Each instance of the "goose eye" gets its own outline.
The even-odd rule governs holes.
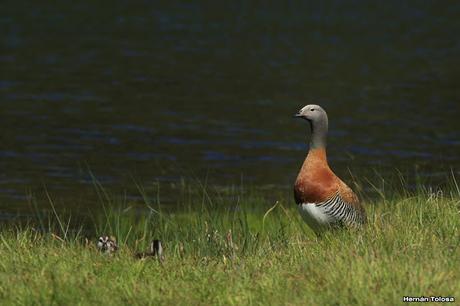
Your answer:
[[[310,111],[314,111],[316,109],[310,109]]]

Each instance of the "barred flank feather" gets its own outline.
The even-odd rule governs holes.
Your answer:
[[[315,204],[316,206],[324,209],[324,213],[326,214],[337,222],[343,223],[349,226],[353,226],[358,227],[363,225],[366,221],[366,217],[364,211],[359,211],[355,208],[349,204],[344,201],[338,192],[334,196],[323,202]]]

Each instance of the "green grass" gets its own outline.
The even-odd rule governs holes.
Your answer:
[[[331,232],[318,239],[300,219],[289,196],[278,195],[279,201],[275,206],[256,193],[242,193],[238,191],[212,192],[203,191],[201,195],[184,195],[184,206],[176,212],[165,212],[146,201],[150,208],[142,213],[128,208],[109,209],[112,200],[102,190],[101,200],[107,209],[79,227],[73,223],[73,219],[54,212],[49,216],[24,225],[4,225],[0,232],[0,300],[2,305],[17,304],[70,305],[80,304],[147,305],[172,304],[178,305],[213,304],[238,305],[245,304],[266,305],[289,304],[312,305],[400,305],[403,296],[453,296],[460,300],[460,192],[454,182],[443,191],[433,192],[420,188],[414,193],[394,194],[390,198],[381,193],[381,198],[366,205],[369,218],[369,225],[362,231],[347,230]],[[160,238],[164,244],[166,260],[161,264],[153,259],[140,261],[133,258],[133,252],[145,249],[152,238]],[[101,254],[95,249],[96,236],[107,233],[117,236],[121,249],[114,257]]]

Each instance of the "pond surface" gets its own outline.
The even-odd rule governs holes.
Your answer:
[[[291,185],[307,151],[308,124],[291,118],[298,109],[309,103],[321,104],[329,113],[329,158],[332,166],[341,176],[370,177],[375,171],[383,177],[398,170],[409,175],[419,166],[421,177],[446,177],[451,170],[458,173],[460,164],[460,2],[421,2],[410,5],[392,1],[381,3],[331,1],[320,4],[289,3],[259,7],[242,2],[224,5],[184,4],[134,5],[127,1],[39,4],[5,0],[0,6],[0,130],[0,207],[6,210],[26,207],[28,195],[41,194],[46,188],[52,196],[76,208],[94,200],[91,173],[108,189],[136,198],[136,185],[170,184],[190,175],[223,186],[241,184],[287,188]]]

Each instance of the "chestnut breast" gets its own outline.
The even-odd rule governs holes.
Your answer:
[[[294,188],[294,195],[297,204],[304,203],[318,203],[326,200],[335,194],[338,190],[340,180],[337,177],[328,166],[324,149],[316,149],[310,151],[305,160],[296,180]]]

